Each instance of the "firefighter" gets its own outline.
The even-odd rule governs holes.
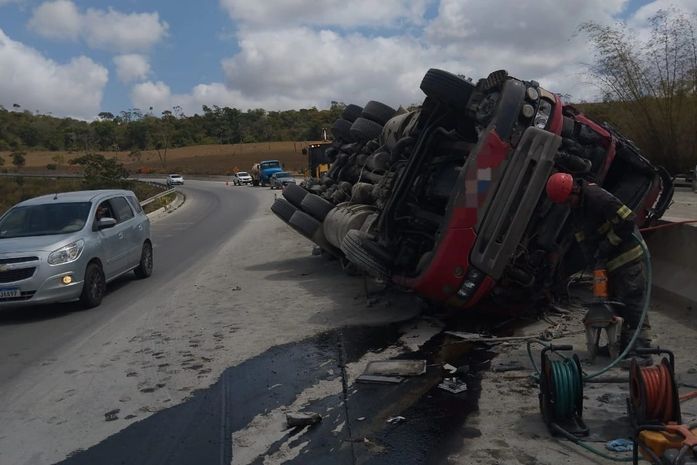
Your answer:
[[[594,270],[607,270],[609,300],[620,302],[624,306],[616,306],[617,313],[625,320],[621,338],[621,349],[625,349],[638,325],[643,307],[646,288],[643,250],[634,235],[640,236],[635,224],[635,214],[616,197],[599,186],[581,179],[576,180],[568,173],[555,173],[547,180],[546,191],[549,199],[555,203],[568,205],[571,209],[571,219],[575,232],[575,238],[583,250],[587,262],[594,266]],[[642,327],[633,348],[650,347],[649,324],[648,315],[644,320]],[[650,357],[635,357],[639,362],[650,363]]]

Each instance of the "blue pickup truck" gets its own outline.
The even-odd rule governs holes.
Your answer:
[[[284,170],[279,160],[265,160],[253,165],[251,172],[252,180],[254,186],[265,186],[269,184],[271,176],[276,173]]]

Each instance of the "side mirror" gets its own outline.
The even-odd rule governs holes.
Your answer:
[[[116,219],[108,217],[105,217],[98,220],[96,226],[96,230],[101,230],[110,228],[114,227],[117,223]]]

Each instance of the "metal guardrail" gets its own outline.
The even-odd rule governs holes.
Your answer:
[[[175,192],[176,190],[173,188],[166,190],[159,193],[154,196],[144,200],[140,203],[141,207],[143,207],[151,203],[160,198]]]

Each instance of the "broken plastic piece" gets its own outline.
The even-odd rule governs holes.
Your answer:
[[[311,412],[295,412],[293,413],[287,413],[286,416],[287,425],[290,427],[305,426],[315,424],[320,422],[322,418],[320,414]]]
[[[460,381],[456,378],[445,378],[438,386],[439,388],[452,393],[458,394],[467,390],[467,383]]]
[[[369,375],[396,376],[418,376],[424,374],[426,371],[426,360],[388,360],[384,361],[375,361],[368,363],[364,374]]]
[[[451,374],[455,374],[456,373],[458,369],[454,366],[447,363],[445,363],[442,368]]]
[[[397,376],[388,376],[368,375],[364,374],[359,376],[356,381],[360,383],[388,384],[397,384],[401,382],[404,378]]]
[[[386,422],[390,424],[397,424],[407,420],[406,419],[406,418],[402,416],[396,416],[387,419]]]

